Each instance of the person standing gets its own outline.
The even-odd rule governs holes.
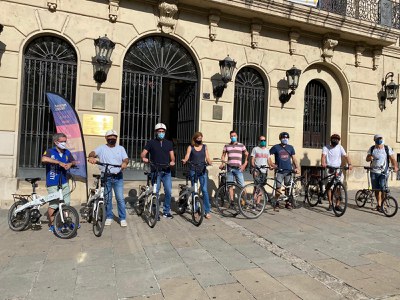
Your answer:
[[[197,132],[193,135],[191,145],[188,146],[185,157],[182,160],[183,164],[186,164],[188,160],[195,165],[190,165],[190,174],[192,185],[193,187],[194,183],[195,172],[197,173],[197,177],[200,182],[201,189],[205,212],[205,218],[210,220],[211,216],[210,211],[211,210],[210,206],[208,190],[207,184],[208,182],[208,175],[206,167],[206,164],[210,165],[212,164],[206,144],[203,144],[203,135],[201,132]],[[201,166],[202,168],[201,170],[197,169]]]
[[[121,167],[109,167],[110,174],[107,174],[108,178],[105,188],[106,212],[106,218],[105,225],[110,226],[113,220],[112,189],[114,192],[117,204],[119,218],[121,227],[127,227],[126,214],[126,207],[123,194],[124,190],[123,171],[127,168],[129,161],[125,148],[122,146],[117,144],[117,132],[114,130],[108,130],[105,135],[106,144],[99,146],[89,154],[89,163],[95,164],[98,158],[101,163],[105,163],[117,165]],[[103,177],[105,174],[105,166],[99,166]]]
[[[149,158],[146,157],[148,153],[150,155],[150,161],[155,164],[159,164],[162,166],[171,166],[171,167],[175,165],[175,157],[173,149],[173,145],[171,141],[165,139],[165,134],[167,129],[165,124],[161,123],[157,123],[154,129],[156,136],[155,138],[147,142],[144,149],[141,154],[142,162],[149,163]],[[160,171],[160,175],[157,179],[157,193],[159,193],[161,181],[163,183],[165,196],[163,210],[163,217],[169,219],[173,219],[170,209],[172,187],[171,170],[169,167],[165,167]]]
[[[278,199],[280,195],[280,191],[283,182],[285,186],[290,185],[291,173],[293,170],[297,173],[299,173],[299,169],[297,160],[295,154],[295,150],[293,146],[289,145],[289,134],[286,132],[281,132],[279,135],[280,144],[274,145],[270,150],[270,154],[274,155],[275,163],[277,170],[275,179],[276,181],[276,191],[275,195],[276,201],[274,208],[275,211],[279,211],[279,206]],[[284,208],[291,209],[292,207],[288,200],[287,200]]]
[[[72,166],[76,165],[76,162],[70,151],[66,148],[67,136],[63,133],[55,133],[52,139],[55,147],[46,150],[41,158],[41,162],[46,165],[46,183],[47,191],[49,194],[57,192],[60,177],[61,175],[61,180],[63,196],[63,199],[66,205],[70,206],[70,190],[67,177],[67,172]],[[49,225],[49,231],[54,232],[54,227],[53,223],[54,219],[54,212],[58,207],[58,200],[49,201],[48,211]]]
[[[389,161],[390,161],[396,173],[398,172],[398,166],[395,158],[393,149],[384,143],[383,135],[379,134],[374,134],[374,140],[375,144],[368,150],[366,160],[367,162],[371,162],[371,166],[372,168],[370,174],[372,187],[375,191],[375,195],[378,204],[376,208],[377,211],[382,212],[382,191],[386,184],[387,177],[383,173],[387,173],[389,165]]]
[[[332,134],[330,138],[330,144],[323,147],[321,157],[321,164],[323,168],[327,168],[325,177],[331,174],[337,170],[333,169],[329,170],[329,167],[336,168],[340,168],[342,164],[342,158],[346,160],[350,170],[352,170],[352,165],[349,157],[346,153],[343,147],[339,143],[341,137],[337,134]],[[331,187],[325,186],[328,190],[327,192],[329,204],[327,210],[330,211],[332,210],[332,194]],[[342,210],[338,203],[335,203],[337,212]],[[343,176],[342,172],[340,178],[343,182]]]
[[[266,146],[267,144],[265,136],[260,136],[259,139],[259,146],[257,146],[252,149],[251,156],[251,166],[254,170],[253,171],[253,176],[254,178],[260,175],[259,172],[254,168],[263,166],[266,168],[261,168],[260,172],[264,174],[268,173],[267,172],[267,168],[273,167],[274,165],[271,159],[269,150]]]

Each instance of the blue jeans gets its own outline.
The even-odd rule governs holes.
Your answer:
[[[208,176],[207,172],[205,172],[201,174],[197,174],[197,177],[200,183],[201,188],[205,214],[208,214],[210,211],[210,205],[208,191],[207,185],[208,183]],[[196,171],[190,170],[190,174],[192,186],[194,185],[194,178],[195,172]]]
[[[372,189],[383,190],[383,189],[385,186],[386,177],[384,174],[371,172],[370,175],[371,179]]]
[[[104,193],[105,193],[106,207],[106,218],[109,219],[113,219],[113,213],[112,208],[113,210],[112,201],[112,190],[114,190],[114,192],[117,204],[119,219],[121,220],[119,221],[126,220],[126,217],[125,202],[123,194],[123,178],[108,177],[107,180]]]
[[[242,171],[239,169],[234,168],[230,168],[228,167],[227,177],[227,181],[230,182],[235,182],[242,187],[246,184],[244,184],[244,179]]]
[[[169,171],[160,171],[159,175],[157,178],[157,194],[159,194],[159,191],[161,186],[161,182],[163,183],[165,196],[163,209],[163,213],[166,214],[170,213],[170,209],[171,197],[172,187],[171,172]],[[157,173],[155,173],[154,176],[157,176]]]

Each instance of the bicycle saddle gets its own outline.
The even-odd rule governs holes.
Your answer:
[[[41,178],[37,177],[35,178],[25,178],[25,182],[26,181],[32,184],[36,183],[36,182],[41,180]]]
[[[93,174],[93,177],[97,179],[100,179],[101,177],[101,175],[97,174]]]

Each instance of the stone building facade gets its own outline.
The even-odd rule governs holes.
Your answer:
[[[399,101],[381,103],[382,80],[388,72],[393,72],[393,81],[398,84],[400,69],[399,26],[398,5],[391,1],[380,1],[390,7],[385,10],[373,1],[365,7],[359,7],[358,1],[322,1],[319,7],[311,7],[284,0],[204,0],[200,1],[76,0],[2,0],[0,4],[0,22],[4,27],[0,37],[0,175],[0,205],[7,207],[12,192],[23,189],[21,177],[32,175],[43,176],[44,172],[39,163],[41,151],[52,143],[49,137],[54,129],[44,95],[48,91],[60,93],[75,107],[83,126],[86,148],[89,152],[104,141],[103,133],[112,126],[120,133],[120,143],[125,146],[132,161],[128,177],[136,179],[142,168],[138,155],[146,140],[152,136],[152,128],[157,121],[165,122],[178,152],[187,144],[194,130],[202,131],[212,157],[219,157],[232,128],[238,130],[240,139],[250,148],[256,144],[257,135],[266,134],[269,147],[277,143],[280,131],[288,131],[303,169],[320,164],[321,148],[332,132],[342,135],[341,143],[351,156],[355,169],[347,178],[350,187],[358,187],[365,179],[363,168],[367,149],[373,144],[372,136],[380,132],[396,153],[400,151]],[[99,84],[93,78],[95,62],[94,40],[105,35],[116,44],[106,82]],[[219,61],[228,56],[237,62],[232,78],[220,97],[215,97],[215,88],[221,84]],[[288,92],[285,72],[293,66],[301,70],[299,85],[287,103],[281,104],[279,96]],[[210,169],[211,179],[218,171]],[[89,174],[96,171],[89,165]]]

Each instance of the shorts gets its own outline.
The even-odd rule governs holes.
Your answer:
[[[371,179],[372,189],[381,190],[383,190],[385,186],[386,176],[383,174],[379,173],[375,173],[371,172],[370,175]]]
[[[62,185],[63,193],[64,203],[69,206],[70,204],[70,189],[68,183],[66,183]],[[49,202],[49,207],[53,209],[57,209],[59,204],[59,200],[53,200]],[[57,192],[58,188],[58,186],[49,186],[51,187],[47,187],[47,191],[49,194],[52,193]]]
[[[226,178],[228,182],[236,182],[239,186],[243,187],[245,185],[244,180],[243,174],[241,170],[237,168],[228,168],[227,174]]]
[[[275,181],[276,183],[276,189],[280,189],[282,185],[283,182],[285,186],[289,186],[291,178],[291,174],[289,173],[276,173]]]

